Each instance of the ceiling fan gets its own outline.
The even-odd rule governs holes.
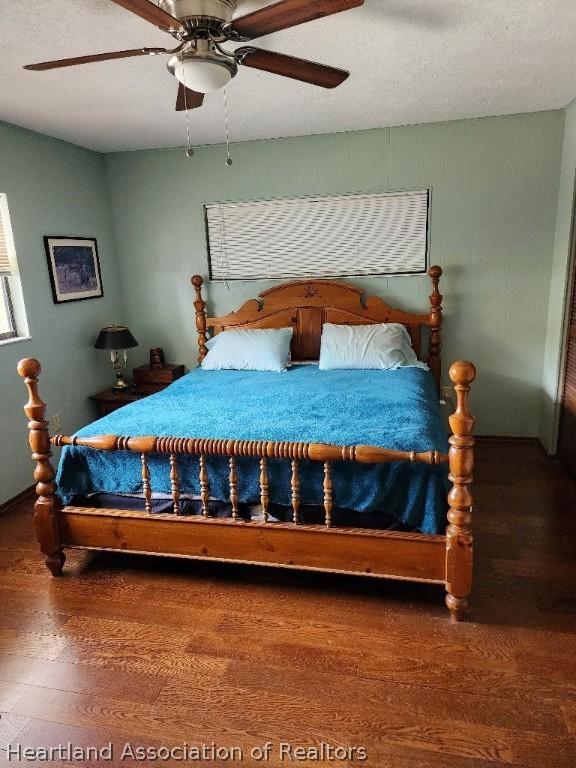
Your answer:
[[[250,46],[242,46],[231,52],[221,47],[225,43],[246,41],[363,5],[364,0],[283,0],[238,18],[233,19],[239,0],[159,0],[158,6],[149,0],[111,0],[173,36],[179,42],[176,48],[143,48],[50,61],[24,66],[28,70],[40,71],[95,62],[148,55],[169,54],[168,69],[180,82],[176,105],[177,112],[192,109],[202,106],[205,93],[221,89],[237,74],[239,65],[245,66],[327,88],[337,87],[348,78],[349,72],[340,69]]]

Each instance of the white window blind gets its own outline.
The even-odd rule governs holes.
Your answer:
[[[246,280],[268,278],[333,277],[420,273],[425,271],[427,263],[429,190],[407,192],[366,194],[234,203],[212,204],[205,205],[210,275],[213,280]]]
[[[10,255],[9,242],[11,245],[11,235],[6,198],[5,194],[0,194],[0,276],[10,276],[13,272],[12,260]]]

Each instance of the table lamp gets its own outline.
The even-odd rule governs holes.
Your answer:
[[[127,349],[137,347],[138,343],[130,331],[126,326],[113,325],[102,328],[94,345],[95,349],[109,350],[111,360],[116,377],[116,384],[111,388],[115,391],[123,391],[129,388],[129,384],[124,379],[123,372],[127,365]]]

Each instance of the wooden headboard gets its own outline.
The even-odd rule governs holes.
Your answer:
[[[427,362],[439,389],[441,372],[441,357],[440,334],[442,318],[442,296],[439,291],[439,284],[442,273],[441,267],[433,266],[427,271],[432,283],[429,312],[422,314],[409,313],[391,307],[378,297],[372,296],[366,297],[363,289],[341,282],[315,279],[291,282],[274,287],[260,294],[257,299],[249,300],[237,311],[218,317],[206,317],[206,303],[202,295],[203,278],[197,274],[191,279],[196,293],[195,307],[199,349],[199,363],[206,357],[207,330],[211,329],[213,335],[230,328],[269,328],[292,327],[294,331],[292,346],[292,356],[294,360],[317,360],[319,356],[321,332],[324,322],[353,325],[391,322],[403,324],[409,332],[414,350],[420,360]],[[424,354],[422,347],[422,326],[428,326],[430,330],[428,349]]]

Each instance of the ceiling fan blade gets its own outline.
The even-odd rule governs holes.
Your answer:
[[[281,76],[298,80],[329,89],[337,87],[349,77],[349,72],[336,68],[270,51],[249,47],[236,49],[237,60],[239,64]]]
[[[96,62],[134,57],[146,55],[155,55],[163,53],[169,53],[168,49],[160,48],[139,48],[129,50],[77,57],[38,63],[24,66],[24,69],[35,71],[41,71]]]
[[[363,5],[364,0],[316,0],[312,3],[307,0],[282,0],[271,5],[236,19],[227,27],[232,34],[240,39],[249,40],[344,11]]]
[[[179,86],[175,110],[178,111],[184,111],[200,107],[203,103],[205,94],[188,89],[181,83]]]
[[[179,20],[161,9],[154,3],[147,0],[112,0],[112,1],[158,27],[167,30],[179,30],[184,29],[184,24]]]

